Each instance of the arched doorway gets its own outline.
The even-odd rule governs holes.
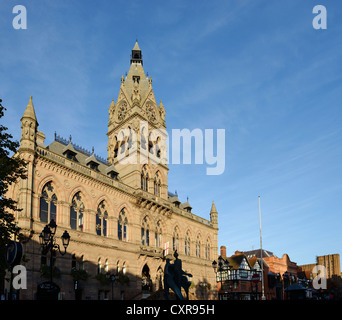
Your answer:
[[[150,270],[147,264],[145,264],[142,270],[142,288],[143,294],[146,293],[151,293],[152,291],[152,282],[150,274]]]

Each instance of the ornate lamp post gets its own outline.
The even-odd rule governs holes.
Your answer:
[[[118,275],[119,274],[111,273],[107,273],[107,278],[109,278],[111,282],[112,286],[112,300],[114,300],[114,286],[116,279],[116,278]]]
[[[224,283],[225,282],[228,280],[228,272],[231,267],[228,260],[227,259],[225,260],[221,255],[218,259],[218,263],[214,260],[212,264],[212,266],[216,275],[216,280],[218,283],[217,275],[218,271],[220,275],[220,280],[219,280],[221,284],[220,291],[224,290],[223,289],[223,279],[225,275]],[[222,300],[222,294],[219,293],[219,299]]]
[[[68,246],[70,241],[70,237],[69,233],[65,230],[62,236],[61,235],[62,243],[65,252],[61,251],[60,247],[57,243],[55,237],[54,238],[57,228],[57,226],[54,220],[52,219],[49,224],[45,226],[41,233],[39,237],[39,241],[42,248],[42,252],[45,256],[49,251],[50,253],[50,281],[52,284],[53,266],[53,254],[54,250],[58,250],[61,255],[65,255],[66,254],[66,250]]]

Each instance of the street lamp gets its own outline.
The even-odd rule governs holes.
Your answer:
[[[116,276],[117,278],[118,274],[111,273],[107,273],[106,275],[107,279],[109,278],[111,282],[112,286],[112,300],[114,300],[114,284],[116,280]]]
[[[223,288],[223,274],[226,274],[225,281],[226,282],[228,278],[228,272],[231,267],[228,260],[223,258],[221,255],[218,259],[218,264],[215,260],[212,262],[212,266],[216,275],[216,282],[218,282],[217,279],[217,273],[220,272],[220,284],[221,282],[220,292]]]
[[[66,250],[68,246],[70,241],[70,237],[69,233],[65,230],[62,236],[61,235],[62,243],[64,248],[64,252],[60,250],[60,246],[56,243],[54,236],[56,232],[57,228],[56,222],[52,219],[48,225],[46,225],[39,236],[39,241],[42,248],[42,252],[44,256],[45,255],[49,252],[50,252],[50,281],[52,284],[53,262],[53,251],[58,249],[59,252],[62,256],[66,254]]]

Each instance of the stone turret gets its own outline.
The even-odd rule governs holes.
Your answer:
[[[215,227],[217,228],[218,226],[218,213],[214,202],[213,200],[211,209],[210,214],[210,220],[214,226]]]
[[[30,99],[23,115],[21,119],[21,133],[20,148],[22,151],[25,150],[30,150],[34,151],[36,149],[36,145],[37,135],[38,124],[34,108],[32,101],[32,96],[30,96]]]

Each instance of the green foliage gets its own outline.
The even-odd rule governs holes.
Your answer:
[[[15,155],[20,143],[12,140],[13,136],[6,132],[8,128],[0,124],[0,270],[4,271],[8,267],[4,259],[4,255],[6,246],[15,235],[19,240],[21,239],[20,228],[16,225],[14,216],[11,211],[21,211],[17,207],[17,202],[12,199],[5,197],[10,184],[14,183],[19,179],[26,179],[26,162]],[[0,118],[2,118],[6,109],[1,105],[2,101],[0,98]],[[0,271],[0,282],[3,277],[3,272]],[[15,156],[10,157],[11,152]]]
[[[126,275],[120,274],[118,280],[119,283],[123,285],[129,285],[129,277]]]
[[[107,274],[103,273],[99,273],[98,275],[97,273],[96,279],[103,285],[107,285],[111,283],[111,279],[110,278]]]
[[[80,269],[72,268],[71,273],[72,276],[74,281],[77,280],[86,280],[88,277],[88,272],[86,270]]]
[[[19,229],[16,225],[14,216],[7,210],[20,211],[16,206],[17,202],[12,199],[6,198],[5,196],[11,183],[15,183],[19,179],[26,179],[25,161],[16,156],[10,157],[10,153],[16,153],[19,143],[16,141],[12,141],[13,136],[5,131],[9,129],[0,124],[0,247],[4,247],[11,239],[13,235],[19,235]],[[0,98],[0,118],[3,117],[5,108],[1,104],[2,100]]]
[[[47,265],[43,265],[40,270],[41,276],[46,278],[50,278],[51,274],[51,267]],[[61,274],[61,273],[60,269],[54,266],[52,268],[52,272],[53,278],[60,278]]]

